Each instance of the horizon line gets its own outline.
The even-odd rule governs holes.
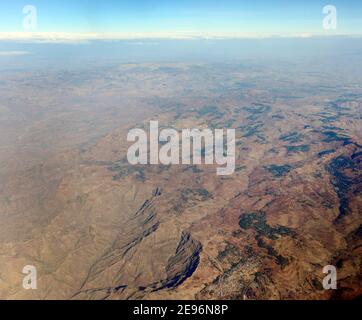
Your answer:
[[[270,39],[274,38],[278,39],[297,38],[315,38],[324,37],[328,38],[335,37],[360,38],[362,34],[315,33],[255,33],[233,32],[203,32],[181,31],[173,31],[171,32],[118,32],[110,33],[92,32],[32,32],[0,32],[0,41],[34,42],[35,43],[78,43],[96,41],[146,40],[221,40],[254,39]]]

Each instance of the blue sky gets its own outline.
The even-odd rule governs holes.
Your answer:
[[[302,1],[292,0],[218,0],[178,0],[117,0],[30,0],[26,1],[12,0],[0,0],[0,32],[22,32],[22,8],[28,4],[34,5],[38,12],[38,32],[169,32],[180,31],[203,32],[276,33],[323,33],[322,22],[323,18],[322,9],[327,4],[334,4],[338,11],[338,28],[336,32],[344,34],[362,34],[362,0],[306,0]]]

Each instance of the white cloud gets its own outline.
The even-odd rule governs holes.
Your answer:
[[[182,39],[186,40],[201,39],[253,39],[276,38],[303,38],[319,36],[326,36],[326,33],[315,34],[317,33],[288,33],[284,34],[262,33],[220,32],[201,32],[179,31],[167,32],[121,33],[75,33],[53,32],[24,32],[0,33],[0,40],[7,41],[32,42],[39,43],[86,43],[90,41],[103,40],[103,41],[126,40],[166,39]],[[329,34],[329,36],[348,36],[341,34]]]
[[[32,54],[30,52],[24,51],[0,51],[0,56],[20,56]]]

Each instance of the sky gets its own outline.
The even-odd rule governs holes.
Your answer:
[[[23,22],[24,16],[22,10],[25,5],[33,5],[37,10],[37,33],[66,33],[70,34],[81,33],[127,33],[154,34],[161,33],[171,35],[177,33],[189,33],[209,35],[220,35],[224,34],[235,35],[247,34],[252,35],[265,35],[270,34],[283,36],[295,34],[322,35],[340,34],[347,35],[362,35],[362,0],[306,0],[302,1],[292,0],[190,0],[46,0],[0,0],[0,34],[7,34],[7,38],[16,34],[24,34]],[[334,5],[337,10],[337,30],[323,30],[323,20],[325,16],[322,11],[324,5]]]

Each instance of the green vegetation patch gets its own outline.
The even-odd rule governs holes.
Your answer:
[[[310,150],[310,146],[308,145],[301,145],[297,146],[286,146],[287,152],[290,153],[309,152],[308,151]]]
[[[268,112],[271,111],[271,106],[263,104],[252,104],[254,105],[245,108],[246,111],[253,114],[263,114]]]
[[[263,115],[265,115],[271,111],[271,106],[262,104],[252,104],[254,105],[245,108],[244,110],[248,112],[251,115],[246,119],[252,120],[256,120],[262,116]]]
[[[317,279],[313,279],[312,282],[313,287],[317,290],[321,291],[324,290],[322,283]]]
[[[323,131],[322,133],[325,137],[326,138],[322,141],[325,142],[329,143],[332,142],[343,142],[344,145],[347,145],[352,143],[350,137],[337,133],[333,131]]]
[[[203,171],[203,170],[199,168],[195,165],[193,165],[186,167],[183,171],[183,172],[190,171],[193,173],[202,173]]]
[[[212,194],[207,190],[202,188],[196,189],[184,188],[186,189],[181,190],[181,199],[186,202],[189,201],[205,201],[212,198]]]
[[[199,111],[198,109],[198,114],[199,116],[203,116],[211,114],[215,114],[219,112],[218,109],[218,107],[214,105],[209,105],[202,107]]]
[[[295,236],[295,232],[291,229],[287,227],[283,226],[272,227],[266,223],[265,212],[252,212],[250,213],[246,213],[240,216],[239,224],[240,228],[245,230],[249,229],[253,229],[256,231],[258,236],[264,236],[270,239],[275,240],[280,236]]]
[[[185,188],[180,191],[180,196],[179,198],[173,207],[174,211],[179,214],[183,212],[184,210],[185,209],[194,205],[198,202],[203,202],[213,198],[213,195],[207,190],[203,188],[193,189],[189,188]]]
[[[282,177],[288,174],[293,168],[292,166],[285,164],[287,165],[271,165],[264,167],[264,168],[276,177]]]
[[[259,237],[257,237],[257,243],[260,248],[263,248],[267,250],[269,256],[273,257],[278,265],[279,265],[283,268],[289,264],[289,259],[288,259],[281,255],[279,255],[277,251],[270,245],[269,245]]]
[[[248,138],[246,137],[251,137],[256,135],[261,134],[261,131],[260,131],[263,126],[263,124],[258,123],[260,124],[250,125],[245,127],[241,127],[241,128],[243,131],[243,137]]]
[[[281,140],[286,142],[295,143],[300,142],[302,138],[302,135],[297,132],[292,132],[281,136],[280,139]]]
[[[145,175],[144,170],[145,170],[144,166],[139,165],[135,166],[133,166],[129,164],[122,160],[117,162],[108,167],[108,170],[115,173],[113,176],[113,180],[119,180],[123,178],[132,174],[135,174],[135,177],[140,180],[143,181],[145,180]]]
[[[326,166],[326,170],[329,172],[332,177],[332,183],[335,189],[337,194],[340,201],[339,211],[339,215],[337,218],[337,220],[341,218],[346,215],[349,211],[349,199],[348,194],[352,187],[356,182],[351,178],[344,174],[344,170],[348,169],[353,170],[358,169],[357,165],[352,159],[345,156],[340,156],[335,158]]]
[[[318,156],[321,157],[331,154],[336,152],[336,150],[334,149],[328,149],[330,150],[326,150],[318,153]]]
[[[221,251],[219,251],[217,258],[219,261],[223,261],[226,260],[230,257],[236,257],[238,261],[239,259],[241,254],[239,249],[232,244],[228,242],[225,248]]]
[[[289,259],[281,255],[274,249],[272,245],[266,243],[263,239],[263,237],[271,240],[275,240],[282,236],[290,236],[294,237],[296,235],[295,231],[294,231],[287,227],[283,226],[272,227],[266,223],[265,213],[260,211],[261,212],[254,212],[246,213],[240,216],[239,225],[241,229],[245,230],[249,229],[253,229],[257,232],[255,238],[259,247],[267,250],[269,256],[273,258],[277,264],[283,268],[289,264]]]

